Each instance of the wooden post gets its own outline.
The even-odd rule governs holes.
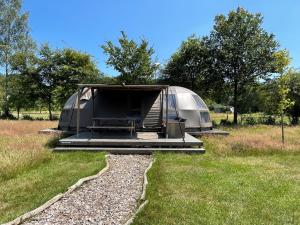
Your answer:
[[[164,114],[163,110],[164,104],[163,106],[164,102],[164,97],[163,99],[164,93],[164,89],[162,89],[161,94],[161,123],[162,133],[163,131],[163,118]]]
[[[166,93],[166,138],[168,138],[168,88],[167,86]]]
[[[80,104],[81,92],[81,88],[78,89],[77,104],[77,136],[79,136],[80,128]]]
[[[281,126],[282,140],[282,144],[286,143],[285,142],[284,133],[284,115],[282,111],[281,116]]]
[[[92,116],[94,119],[95,115],[95,107],[94,104],[95,106],[94,101],[95,97],[94,92],[94,88],[91,88],[92,98]]]

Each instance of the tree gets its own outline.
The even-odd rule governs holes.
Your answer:
[[[50,121],[52,118],[53,105],[57,104],[60,108],[64,104],[67,98],[77,90],[77,83],[93,82],[100,78],[100,73],[95,64],[89,55],[71,49],[53,50],[47,45],[45,45],[40,48],[37,64],[37,68],[36,73],[32,73],[32,78],[37,88],[39,99],[48,106],[49,115]]]
[[[22,13],[21,10],[22,0],[0,0],[0,66],[4,71],[5,78],[4,91],[3,111],[5,116],[9,115],[8,95],[9,89],[8,82],[8,78],[11,73],[11,60],[14,54],[25,46],[29,43],[31,43],[29,35],[28,20],[28,13]]]
[[[258,80],[267,78],[272,73],[277,72],[275,63],[276,59],[274,55],[277,51],[279,46],[275,39],[273,34],[267,33],[261,26],[263,19],[260,14],[252,14],[240,7],[235,11],[231,11],[228,16],[220,15],[215,17],[215,25],[206,43],[210,53],[211,57],[210,67],[214,74],[219,74],[226,84],[230,85],[230,89],[233,96],[234,116],[234,124],[237,124],[237,110],[242,92],[244,87],[253,83]]]
[[[56,65],[55,73],[57,74],[57,80],[55,90],[55,99],[57,104],[61,107],[65,104],[66,100],[77,90],[77,83],[96,83],[101,80],[103,76],[97,68],[96,64],[93,61],[90,55],[76,51],[72,49],[63,49],[55,52],[54,58],[54,62]]]
[[[17,111],[17,119],[19,119],[20,110],[26,108],[33,107],[34,105],[34,101],[32,101],[31,92],[29,91],[31,85],[30,80],[26,79],[28,78],[22,74],[15,74],[17,75],[10,76],[9,79],[9,84],[10,88],[8,101],[10,106],[11,107],[16,109]]]
[[[201,72],[203,75],[205,68],[205,60],[207,55],[207,51],[204,43],[201,38],[197,38],[193,35],[183,42],[178,50],[173,54],[165,67],[163,71],[163,75],[162,79],[166,81],[170,84],[176,85],[180,85],[191,89],[195,91],[201,78]]]
[[[298,124],[300,115],[300,72],[294,70],[290,70],[289,75],[289,80],[288,85],[289,89],[288,98],[292,100],[295,103],[290,107],[288,108],[287,112],[288,114],[291,118],[291,123],[295,125]]]
[[[5,82],[4,78],[0,73],[0,106],[4,105],[3,104],[4,96],[4,87],[3,89]]]
[[[224,81],[220,79],[215,79],[218,74],[214,74],[209,66],[210,58],[209,60],[210,55],[206,44],[205,38],[200,38],[193,35],[185,41],[183,41],[179,49],[173,54],[163,70],[162,71],[161,82],[163,82],[172,85],[177,85],[186,87],[190,89],[207,98],[211,97],[217,100],[224,100],[226,95],[224,95],[225,90],[226,90]],[[222,90],[217,88],[223,86]]]
[[[291,72],[290,70],[285,74],[281,75],[278,80],[278,93],[279,97],[278,112],[281,116],[281,120],[282,142],[284,145],[284,123],[283,121],[284,115],[287,109],[291,107],[294,103],[291,99],[289,99],[288,95],[290,91],[288,85],[290,81],[290,78],[289,73]]]
[[[37,87],[31,78],[33,74],[36,74],[37,68],[37,59],[33,50],[34,49],[23,49],[22,51],[18,51],[12,56],[11,63],[11,69],[13,73],[8,79],[9,84],[10,88],[8,92],[9,98],[8,97],[9,106],[17,110],[17,117],[19,120],[19,114],[21,109],[30,108],[28,107],[33,107],[38,97],[36,93]]]
[[[19,87],[23,87],[23,92],[24,96],[28,96],[32,105],[39,100],[39,104],[44,104],[48,107],[50,121],[52,118],[52,112],[54,107],[62,107],[69,96],[73,94],[77,89],[77,83],[83,83],[96,82],[104,77],[97,68],[90,55],[72,49],[52,50],[46,43],[38,51],[37,55],[33,52],[18,52],[13,58],[13,70],[20,75],[22,79],[18,79],[16,84]],[[19,102],[13,101],[17,104]]]
[[[151,58],[154,53],[154,49],[152,47],[148,48],[148,40],[142,39],[140,45],[133,40],[129,40],[125,32],[121,32],[121,37],[119,38],[119,42],[120,46],[116,46],[110,41],[106,42],[106,44],[101,47],[108,56],[106,63],[111,66],[120,73],[119,78],[118,76],[119,81],[128,84],[144,84],[151,83],[153,79],[155,71],[159,67],[154,63],[153,63]]]

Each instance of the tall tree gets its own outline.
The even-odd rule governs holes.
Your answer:
[[[37,87],[39,99],[48,106],[49,115],[50,121],[52,118],[52,112],[54,104],[61,107],[68,97],[76,91],[78,83],[93,82],[100,78],[100,73],[95,64],[89,55],[70,49],[56,50],[52,50],[48,45],[44,45],[40,50],[37,62],[36,72],[31,74],[33,80]]]
[[[30,80],[25,76],[22,74],[15,74],[17,75],[10,76],[9,79],[9,84],[10,88],[8,101],[9,103],[10,108],[14,108],[17,112],[17,119],[19,119],[20,111],[22,109],[27,109],[34,106],[34,101],[32,101],[32,99],[31,92],[29,91],[31,84]]]
[[[225,85],[223,80],[219,79],[216,79],[217,74],[212,73],[209,66],[210,58],[209,49],[207,48],[205,38],[200,38],[193,35],[185,41],[183,41],[179,49],[173,54],[168,62],[162,71],[161,81],[167,83],[171,85],[177,85],[186,87],[194,91],[207,98],[211,97],[219,99],[220,95],[224,98]],[[224,87],[222,90],[215,91],[220,85]]]
[[[210,68],[211,67],[215,74],[221,75],[224,81],[229,84],[233,96],[234,116],[234,123],[237,124],[237,111],[240,98],[242,91],[245,86],[249,85],[258,80],[267,78],[272,73],[276,72],[276,59],[274,55],[278,49],[279,45],[274,38],[274,35],[267,32],[262,28],[263,17],[259,14],[252,14],[240,7],[235,11],[231,11],[227,16],[221,15],[215,17],[215,24],[212,32],[207,40],[207,45],[212,55]]]
[[[21,10],[22,0],[0,0],[0,67],[4,72],[5,78],[4,96],[3,107],[4,115],[8,116],[9,114],[8,94],[9,90],[8,82],[8,78],[11,73],[11,60],[14,54],[28,44],[29,35],[28,20],[28,12],[22,13]]]
[[[49,118],[52,119],[52,112],[54,107],[61,108],[69,96],[77,90],[77,83],[96,82],[104,77],[97,68],[90,55],[71,49],[59,49],[55,50],[50,48],[46,43],[38,51],[37,55],[33,52],[19,52],[13,56],[12,67],[15,73],[20,75],[19,79],[15,79],[14,86],[16,92],[23,86],[22,94],[23,93],[22,98],[26,96],[26,99],[30,99],[30,103],[34,104],[38,100],[40,104],[45,104],[48,108],[49,114]],[[14,107],[18,106],[22,108],[21,103],[16,98]],[[16,97],[17,93],[13,93]]]
[[[62,50],[56,51],[54,58],[56,66],[57,80],[55,91],[55,97],[56,103],[60,107],[62,107],[66,101],[77,89],[77,83],[96,83],[103,79],[103,74],[98,70],[96,65],[92,59],[90,55],[71,49],[64,49]]]
[[[281,116],[281,122],[282,140],[283,145],[285,140],[284,131],[284,123],[283,121],[284,115],[288,108],[295,104],[294,103],[289,97],[289,91],[290,93],[289,85],[288,85],[290,81],[290,75],[291,71],[289,70],[288,72],[282,75],[278,78],[278,94],[279,98],[278,107],[278,112]]]
[[[183,42],[178,50],[173,54],[165,67],[163,71],[162,79],[173,85],[179,85],[184,86],[193,90],[198,86],[198,83],[201,78],[201,74],[204,74],[205,66],[205,61],[207,54],[206,46],[201,38],[198,38],[193,35]]]
[[[148,41],[144,39],[141,40],[141,43],[137,43],[133,40],[129,40],[126,34],[122,30],[119,40],[120,46],[116,46],[110,41],[101,47],[108,56],[106,63],[111,66],[120,73],[119,78],[118,76],[119,81],[128,84],[144,84],[151,83],[153,79],[155,71],[158,67],[157,64],[153,63],[151,58],[154,53],[154,49],[152,47],[148,47]]]
[[[288,110],[287,112],[288,114],[291,118],[291,123],[295,125],[299,123],[300,111],[300,71],[290,70],[289,77],[289,81],[288,85],[290,92],[289,90],[288,96],[294,103]]]
[[[18,117],[19,119],[19,113],[21,109],[25,109],[31,107],[33,107],[38,98],[37,91],[38,89],[36,83],[32,79],[33,75],[36,75],[37,71],[37,64],[38,60],[36,56],[34,51],[28,50],[25,49],[14,54],[11,61],[11,68],[14,74],[9,77],[9,84],[10,88],[8,94],[9,92],[9,106],[17,110]]]

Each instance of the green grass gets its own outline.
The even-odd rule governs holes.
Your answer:
[[[55,153],[50,151],[46,146],[54,140],[51,135],[38,134],[38,130],[57,126],[56,122],[46,121],[11,121],[1,120],[0,123],[0,223],[6,222],[15,218],[20,215],[40,206],[45,202],[59,193],[66,191],[66,188],[77,182],[80,178],[95,174],[105,166],[105,153],[95,152],[75,152]]]
[[[40,118],[41,119],[48,120],[49,118],[49,112],[47,111],[21,111],[19,115],[21,120],[24,115],[28,115],[34,119]],[[52,114],[54,116],[59,117],[61,112],[59,111],[53,111]],[[12,111],[12,114],[16,117],[17,117],[17,113],[16,111]]]
[[[232,122],[233,120],[233,113],[215,113],[211,111],[210,112],[210,116],[212,121],[218,125],[220,124],[221,120],[227,120],[227,119]],[[256,120],[260,120],[258,119],[261,118],[265,116],[264,113],[260,113],[259,112],[255,113],[250,113],[252,114],[247,113],[243,114],[238,114],[238,123],[240,124],[245,122],[245,118],[248,117],[252,117],[256,119]],[[275,122],[276,124],[280,124],[281,122],[281,117],[277,115],[276,117],[275,115]],[[285,116],[284,119],[284,123],[286,124],[290,124],[290,120],[288,116]],[[243,120],[242,118],[243,116]]]
[[[256,224],[300,224],[300,146],[299,141],[300,127],[287,129],[287,133],[291,135],[288,139],[291,143],[286,151],[282,145],[279,149],[276,142],[273,150],[269,150],[269,143],[265,144],[263,139],[256,139],[260,132],[270,136],[267,142],[272,142],[269,140],[280,138],[271,134],[277,127],[260,126],[255,128],[243,128],[235,130],[231,130],[232,134],[227,139],[223,137],[212,137],[204,138],[207,153],[203,155],[171,154],[155,154],[156,161],[148,174],[149,182],[147,193],[148,204],[138,215],[133,224],[148,224]],[[258,142],[253,148],[249,147],[246,140],[252,143]],[[242,147],[242,151],[237,150]]]
[[[0,223],[6,222],[13,219],[18,216],[39,206],[60,192],[65,192],[67,188],[79,180],[80,178],[95,174],[105,166],[105,153],[79,152],[67,152],[65,153],[52,153],[49,160],[31,168],[23,171],[11,179],[4,179],[0,181]]]

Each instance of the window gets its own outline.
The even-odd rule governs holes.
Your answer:
[[[210,122],[210,117],[208,112],[200,112],[201,122],[202,123],[206,123]]]
[[[206,105],[205,104],[202,99],[198,96],[196,95],[192,95],[197,105],[198,109],[207,109]]]
[[[190,93],[179,93],[177,94],[178,102],[178,108],[182,110],[192,110],[197,109],[197,105],[193,98],[192,97]]]

